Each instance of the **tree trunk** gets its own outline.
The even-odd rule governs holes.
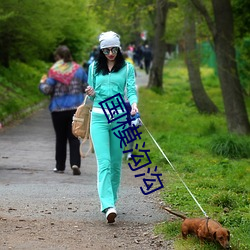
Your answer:
[[[193,98],[197,108],[200,113],[206,113],[210,114],[219,112],[216,106],[211,100],[207,94],[202,83],[200,72],[200,58],[196,46],[196,37],[195,18],[189,14],[193,11],[192,6],[187,6],[186,18],[185,19],[185,49],[186,61],[188,72],[190,85]]]
[[[228,130],[231,132],[239,134],[250,134],[250,125],[244,99],[243,91],[240,84],[237,68],[234,44],[233,19],[232,8],[229,0],[212,0],[215,24],[213,21],[203,3],[199,0],[191,0],[194,5],[204,17],[211,32],[212,33],[218,68],[218,73],[221,87],[227,122]]]
[[[214,42],[217,61],[218,67],[218,73],[221,85],[222,92],[226,116],[227,120],[228,128],[230,132],[234,132],[238,134],[246,134],[250,133],[250,126],[249,122],[242,89],[239,79],[237,68],[235,50],[234,46],[233,27],[233,20],[232,9],[230,4],[230,0],[212,0],[213,8],[215,19],[215,26],[216,32],[214,36]]]
[[[163,87],[163,69],[165,57],[166,49],[166,44],[164,40],[165,29],[166,25],[166,20],[168,9],[168,1],[166,0],[157,0],[156,10],[155,23],[155,34],[153,46],[153,59],[152,66],[150,70],[149,81],[148,86],[149,88],[154,87],[156,87],[162,89]]]

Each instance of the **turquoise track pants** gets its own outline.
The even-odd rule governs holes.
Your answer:
[[[115,207],[116,202],[118,198],[118,190],[120,185],[123,148],[120,148],[120,139],[116,137],[113,133],[118,130],[121,130],[121,127],[117,129],[112,131],[111,129],[117,126],[117,121],[121,121],[125,119],[122,118],[108,124],[108,120],[104,114],[96,113],[92,112],[91,117],[91,121],[90,132],[94,147],[97,163],[97,187],[100,200],[101,204],[101,211],[104,212],[106,208]]]

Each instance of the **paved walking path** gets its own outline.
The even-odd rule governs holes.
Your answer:
[[[50,115],[46,106],[31,116],[8,128],[0,129],[0,232],[0,249],[29,249],[32,244],[32,249],[99,249],[101,243],[102,249],[135,249],[139,247],[143,249],[161,249],[158,243],[158,247],[152,245],[147,247],[148,243],[152,242],[153,235],[149,236],[146,231],[152,234],[153,224],[166,220],[167,216],[159,207],[159,200],[156,193],[146,196],[142,194],[139,187],[143,185],[142,181],[137,180],[125,162],[123,168],[123,176],[119,201],[117,205],[118,215],[114,228],[107,225],[104,215],[100,213],[99,202],[96,185],[96,162],[94,153],[82,160],[81,170],[82,176],[73,176],[68,162],[65,174],[57,174],[52,171],[55,165],[54,156],[55,140]],[[62,232],[64,236],[60,238],[64,245],[60,245],[53,237],[53,227],[59,224],[69,227],[73,223],[77,223],[83,227],[79,232],[80,238],[74,235],[67,238],[67,232]],[[148,76],[140,72],[137,77],[139,86],[145,85]],[[137,235],[141,246],[133,239],[132,234]],[[104,241],[111,231],[112,235],[111,241]],[[16,225],[27,222],[26,227]],[[32,230],[34,226],[34,233],[26,231]],[[43,236],[39,236],[36,232],[40,232]],[[113,236],[115,233],[120,235]],[[75,241],[72,237],[76,237]]]

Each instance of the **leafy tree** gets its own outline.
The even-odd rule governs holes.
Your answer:
[[[237,55],[238,67],[240,76],[241,84],[244,88],[245,94],[250,95],[250,81],[249,83],[250,75],[250,20],[250,13],[247,11],[250,7],[250,1],[246,0],[233,0],[232,2],[232,6],[234,18],[234,27],[236,39]]]
[[[64,43],[72,49],[73,56],[81,59],[84,50],[89,49],[90,43],[94,40],[95,22],[94,18],[90,17],[91,11],[87,11],[88,1],[82,0],[70,2],[66,2],[62,0],[53,1],[43,0],[32,1],[32,0],[19,1],[15,0],[2,0],[0,3],[0,9],[3,16],[0,20],[0,63],[7,67],[11,59],[17,59],[26,62],[36,59],[48,60],[51,54],[58,45]]]
[[[194,7],[188,1],[185,7],[185,21],[184,36],[185,44],[184,48],[186,57],[186,62],[188,71],[189,79],[191,90],[195,104],[198,109],[200,113],[217,113],[218,109],[208,96],[202,83],[200,72],[200,57],[199,53],[197,49],[196,38],[196,27],[195,20],[196,22]]]
[[[250,9],[250,1],[248,0],[232,0],[232,9],[234,18],[235,30],[235,34],[236,38],[241,38],[241,39],[245,37],[250,36],[250,14],[248,10]]]
[[[122,39],[121,38],[123,49],[128,43],[134,42],[138,44],[142,42],[140,36],[141,31],[146,29],[150,38],[153,34],[152,29],[152,25],[154,13],[154,0],[143,0],[139,1],[129,0],[112,0],[108,1],[104,0],[94,0],[92,5],[97,16],[98,23],[102,24],[102,31],[111,30],[116,32],[121,35]]]
[[[38,50],[43,51],[45,46],[50,47],[54,41],[55,34],[51,35],[46,28],[50,25],[46,25],[47,19],[44,18],[45,14],[50,14],[44,11],[46,9],[51,10],[48,7],[44,9],[44,4],[38,0],[36,4],[37,7],[34,11],[34,2],[29,0],[25,1],[26,2],[11,0],[4,0],[0,3],[3,13],[12,13],[9,17],[3,21],[0,21],[0,51],[4,54],[1,61],[4,66],[8,67],[10,59],[14,58],[19,60],[26,61],[36,55]],[[56,28],[55,31],[56,34]]]
[[[163,68],[165,59],[166,47],[166,43],[164,39],[165,32],[166,28],[166,25],[167,15],[170,8],[177,7],[176,3],[168,1],[169,0],[157,0],[156,3],[155,27],[154,43],[153,46],[154,50],[154,54],[152,66],[150,72],[148,87],[156,87],[162,89],[163,83],[162,79],[163,73]]]
[[[97,25],[95,19],[96,18],[95,14],[89,6],[88,1],[82,0],[80,1],[66,2],[62,0],[64,4],[64,8],[60,7],[62,12],[61,15],[65,17],[61,25],[60,32],[61,30],[61,36],[57,38],[59,43],[68,45],[73,55],[74,59],[79,61],[88,56],[89,52],[96,43],[96,39],[98,28],[96,30]]]
[[[180,0],[175,2],[178,4],[176,8],[171,8],[171,9],[168,13],[166,23],[166,28],[165,32],[164,37],[165,42],[169,44],[178,44],[183,40],[184,30],[184,20],[185,18],[183,8],[184,4],[182,3],[183,1],[186,2],[186,0]]]
[[[211,0],[212,4],[214,17],[212,18],[204,4],[199,0],[191,0],[194,5],[204,17],[212,35],[214,44],[218,68],[218,72],[221,86],[228,128],[229,131],[240,134],[250,134],[250,125],[244,100],[243,92],[240,83],[236,61],[236,56],[234,44],[233,19],[232,6],[231,8],[230,0]]]

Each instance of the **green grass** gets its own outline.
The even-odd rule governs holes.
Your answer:
[[[181,211],[190,217],[202,217],[203,214],[182,183],[180,178],[184,181],[208,215],[213,219],[218,221],[231,231],[231,241],[232,249],[242,250],[250,249],[250,218],[249,209],[250,199],[249,195],[250,181],[249,175],[250,169],[250,137],[244,136],[231,135],[227,131],[226,121],[220,88],[218,80],[210,68],[202,68],[201,72],[206,91],[214,103],[218,106],[220,113],[216,115],[201,115],[197,110],[194,104],[189,86],[186,68],[182,61],[175,60],[168,63],[164,71],[164,89],[162,93],[144,88],[139,89],[140,102],[139,107],[143,122],[152,134],[177,172],[175,172],[153,142],[146,130],[142,127],[142,139],[146,144],[145,148],[150,149],[150,157],[154,167],[156,164],[163,175],[164,187],[160,193],[165,204],[171,206],[173,210]],[[191,240],[186,242],[179,237],[181,220],[177,218],[172,222],[168,222],[157,225],[155,229],[156,233],[163,234],[166,239],[175,239],[175,248],[179,250],[183,249],[220,249],[213,243],[208,243],[201,247],[199,241],[191,236]],[[250,102],[246,99],[248,109],[250,106]]]
[[[48,69],[48,65],[42,62],[36,61],[29,65],[19,62],[12,62],[9,69],[3,68],[5,67],[0,67],[0,122],[4,122],[10,115],[14,116],[16,118],[20,117],[21,111],[30,108],[39,103],[46,98],[39,92],[38,87],[39,82],[41,78],[42,74],[46,73]]]

